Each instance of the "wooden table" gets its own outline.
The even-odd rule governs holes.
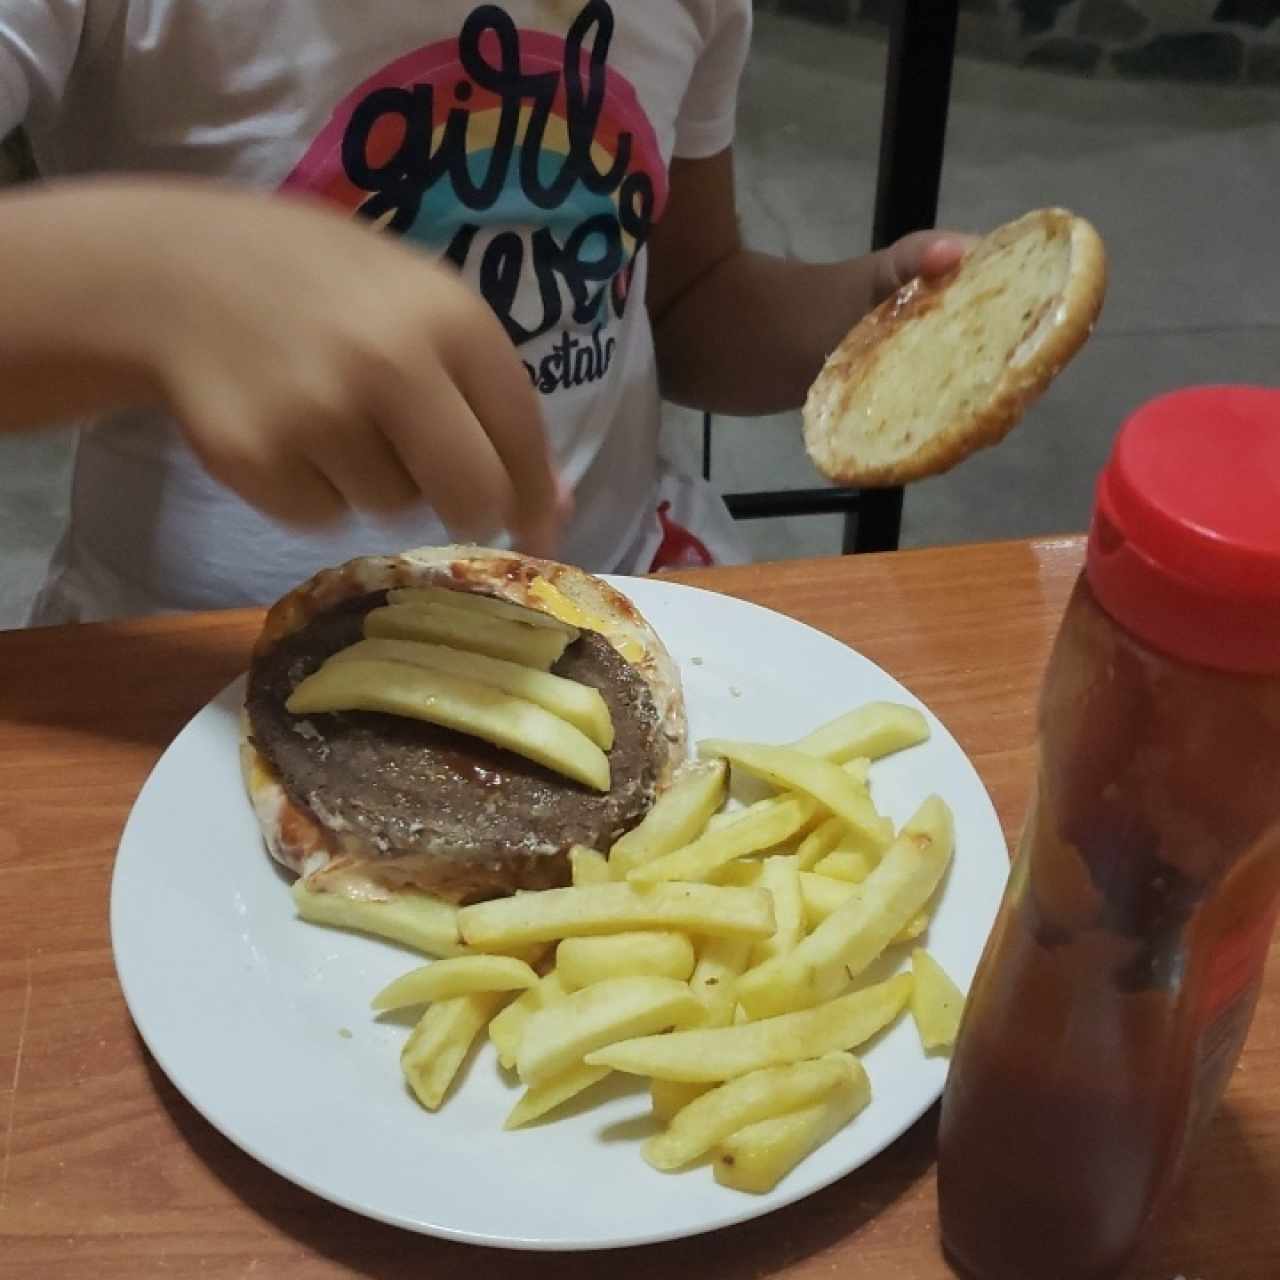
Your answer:
[[[151,765],[188,717],[244,666],[260,614],[239,612],[0,635],[0,1276],[18,1278],[258,1277],[280,1280],[338,1276],[586,1279],[704,1275],[722,1278],[864,1276],[871,1280],[925,1280],[951,1275],[939,1257],[933,1176],[936,1109],[872,1163],[790,1209],[710,1236],[603,1256],[504,1253],[437,1241],[364,1220],[307,1194],[250,1160],[195,1113],[162,1075],[135,1035],[114,976],[106,923],[113,850],[132,802]],[[1012,844],[1022,820],[1031,772],[1034,700],[1050,643],[1082,555],[1078,538],[745,567],[682,575],[700,585],[772,606],[842,638],[903,680],[948,723],[986,781]],[[1186,1183],[1131,1273],[1138,1280],[1270,1280],[1280,1274],[1280,965],[1273,963],[1249,1043],[1229,1096]]]

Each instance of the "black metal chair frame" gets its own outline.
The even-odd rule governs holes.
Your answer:
[[[909,232],[935,225],[956,37],[958,0],[900,0],[894,5],[889,36],[872,243],[873,250],[884,247]],[[903,500],[902,487],[867,490],[828,488],[725,494],[725,503],[736,520],[819,514],[844,514],[842,549],[844,553],[895,550],[900,540]],[[703,414],[703,476],[711,479],[711,414]]]

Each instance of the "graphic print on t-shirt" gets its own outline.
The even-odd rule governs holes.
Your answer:
[[[607,63],[614,32],[613,10],[605,0],[588,0],[564,36],[519,28],[499,5],[480,5],[465,19],[459,37],[432,43],[399,58],[348,95],[283,185],[321,195],[450,259],[478,287],[521,352],[533,385],[547,395],[603,378],[617,345],[609,330],[626,309],[635,261],[667,199],[666,173],[654,132],[631,84]]]

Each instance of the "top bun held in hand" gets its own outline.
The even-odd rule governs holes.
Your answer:
[[[1098,232],[1085,220],[1059,207],[1033,211],[983,237],[954,268],[932,280],[915,279],[866,315],[833,351],[810,388],[803,412],[805,446],[816,467],[830,480],[845,485],[868,487],[899,485],[946,471],[976,450],[999,442],[1084,344],[1100,312],[1106,285],[1106,256]]]

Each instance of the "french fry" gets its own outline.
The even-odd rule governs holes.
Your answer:
[[[364,633],[367,638],[385,638],[439,644],[478,653],[547,671],[562,655],[570,640],[569,632],[482,616],[468,610],[444,606],[391,605],[371,610],[365,617]]]
[[[371,1003],[372,1009],[382,1012],[484,991],[506,991],[533,988],[539,979],[529,964],[510,956],[470,955],[433,961],[394,980],[375,995]]]
[[[456,907],[426,894],[410,891],[398,891],[384,900],[353,899],[340,892],[318,892],[312,889],[304,878],[299,878],[290,890],[298,914],[308,922],[368,933],[401,943],[431,956],[442,957],[459,955],[465,950],[459,939]]]
[[[920,938],[927,930],[931,921],[930,911],[926,909],[917,913],[894,938],[894,944],[902,944],[912,942]]]
[[[521,1036],[529,1018],[534,1012],[564,999],[568,993],[564,991],[558,972],[553,969],[538,980],[538,985],[524,992],[498,1012],[489,1023],[489,1037],[498,1054],[500,1065],[509,1070],[514,1070]]]
[[[741,816],[700,837],[688,845],[635,868],[627,873],[628,882],[639,885],[651,885],[666,881],[698,881],[704,879],[723,865],[738,858],[776,845],[797,831],[815,815],[818,805],[807,796],[789,796],[778,802],[768,801],[743,811]]]
[[[808,833],[796,850],[800,871],[809,871],[824,856],[842,844],[853,840],[853,834],[839,816],[832,816],[824,820]],[[852,777],[865,786],[869,778],[870,759],[864,756],[847,759],[841,763],[841,768]]]
[[[794,856],[779,855],[764,859],[760,885],[772,894],[776,923],[775,931],[770,937],[755,944],[752,951],[751,964],[759,964],[788,953],[800,942],[805,930],[804,909],[799,877],[800,873]]]
[[[879,758],[924,741],[930,736],[926,718],[915,708],[887,702],[870,702],[840,716],[824,725],[792,744],[793,749],[838,763],[854,757]]]
[[[937,796],[931,796],[921,805],[882,860],[852,896],[788,954],[748,972],[737,983],[737,997],[753,1018],[764,1018],[780,1012],[811,1006],[832,997],[871,964],[929,899],[946,871],[954,844],[951,812]]]
[[[388,604],[395,605],[440,606],[474,612],[485,616],[533,626],[559,630],[568,634],[571,642],[579,637],[578,628],[539,610],[474,592],[429,586],[423,587],[393,589],[387,593]]]
[[[478,950],[503,951],[533,942],[647,929],[676,929],[704,935],[764,938],[776,927],[769,893],[759,889],[673,883],[639,889],[625,882],[526,893],[464,907],[458,911],[457,924],[462,941]]]
[[[755,801],[743,807],[715,813],[709,820],[705,828],[706,832],[713,832],[732,824],[749,815],[761,820],[768,814],[798,797],[798,792],[783,790],[775,794]],[[815,805],[810,818],[792,834],[806,839],[827,820],[826,811],[819,805]],[[861,785],[865,785],[866,779],[865,775],[855,778]],[[840,766],[853,777],[849,764]]]
[[[743,808],[712,814],[705,827],[707,832],[715,831],[736,821],[747,814],[764,815],[792,798],[794,793],[784,790],[773,796],[758,800]],[[839,767],[864,788],[868,781],[870,761],[865,758],[858,758],[844,763]],[[825,821],[825,811],[818,805],[809,821],[799,828],[795,834],[807,837]],[[848,834],[841,819],[834,820],[847,838]],[[704,762],[709,764],[716,763],[723,765],[725,761],[715,759]]]
[[[568,938],[560,942],[556,952],[556,968],[567,993],[611,978],[633,976],[667,977],[687,983],[694,969],[695,957],[693,944],[686,935],[669,931],[638,931],[596,937]]]
[[[813,869],[817,874],[854,884],[861,883],[870,873],[874,865],[873,860],[865,853],[859,850],[838,848],[826,855]]]
[[[748,817],[758,821],[775,812],[779,806],[792,799],[792,793],[781,792],[774,795],[759,799],[745,806],[718,812],[711,816],[704,829],[698,836],[719,831]],[[822,812],[820,807],[815,807],[810,821],[800,828],[796,834],[806,834],[813,823],[821,817]],[[727,768],[727,761],[706,761],[705,763],[717,763]]]
[[[807,835],[795,851],[799,870],[803,872],[812,871],[818,862],[837,847],[846,833],[846,826],[841,818],[834,816],[824,820]]]
[[[753,945],[749,939],[708,937],[703,940],[690,982],[690,988],[702,1003],[705,1011],[701,1026],[710,1027],[728,1026],[732,1021],[736,999],[734,992],[734,981],[746,969]]]
[[[738,821],[748,811],[741,808],[718,812],[711,815],[702,831],[695,834],[695,839],[707,834],[721,830],[726,826]],[[777,797],[758,802],[749,808],[756,809],[772,807]],[[718,763],[724,764],[726,762],[720,761]]]
[[[612,879],[608,861],[602,853],[584,846],[576,845],[570,849],[569,856],[572,884],[576,887],[594,884],[609,883]]]
[[[438,1109],[464,1060],[475,1037],[505,997],[502,992],[485,992],[460,996],[430,1005],[412,1032],[402,1051],[401,1064],[404,1075],[422,1105],[432,1110]]]
[[[912,977],[901,973],[880,984],[856,990],[820,1006],[747,1023],[712,1029],[679,1030],[663,1035],[649,1035],[615,1043],[585,1054],[586,1063],[640,1075],[689,1082],[719,1082],[767,1067],[782,1065],[857,1047],[895,1019],[911,997]]]
[[[666,978],[628,977],[605,980],[568,995],[564,1000],[535,1012],[526,1023],[517,1054],[517,1073],[527,1085],[538,1085],[582,1062],[585,1054],[609,1044],[697,1020],[702,1008],[685,983]]]
[[[642,1156],[654,1167],[665,1172],[687,1165],[735,1132],[751,1124],[815,1103],[843,1084],[847,1086],[857,1080],[861,1065],[848,1053],[833,1053],[823,1058],[755,1071],[728,1081],[693,1100],[673,1117],[666,1131],[647,1140],[642,1149]]]
[[[858,887],[852,883],[809,872],[800,872],[801,895],[805,914],[806,929],[812,930],[842,905],[858,894]],[[915,915],[894,938],[892,945],[908,943],[922,936],[930,922],[929,910],[925,909]],[[736,877],[729,882],[735,884],[756,883],[744,877]]]
[[[805,912],[806,929],[813,930],[842,905],[858,894],[857,886],[850,883],[814,873],[802,871],[800,875],[801,894]]]
[[[441,645],[415,641],[379,638],[362,640],[334,654],[327,663],[354,661],[392,661],[444,672],[487,685],[532,703],[574,726],[606,752],[613,746],[614,730],[609,709],[598,689],[525,665]]]
[[[716,760],[692,766],[661,795],[639,824],[613,844],[609,856],[615,877],[621,879],[632,868],[691,843],[698,835],[723,801],[727,769],[724,761]]]
[[[378,711],[427,721],[466,733],[510,750],[604,793],[610,786],[609,758],[584,733],[541,707],[474,680],[397,662],[355,660],[325,665],[299,683],[285,704],[293,715],[356,709]]]
[[[865,786],[835,764],[792,748],[710,739],[699,744],[700,753],[726,758],[733,765],[778,787],[793,790],[811,798],[831,813],[842,818],[851,829],[878,850],[887,847],[892,837],[892,825],[876,812]]]
[[[589,1088],[610,1073],[608,1068],[592,1067],[579,1063],[537,1085],[527,1088],[505,1120],[503,1129],[511,1130],[532,1122]]]
[[[709,879],[710,883],[729,886],[744,887],[755,887],[761,884],[763,869],[763,860],[754,858],[743,858],[722,865],[710,874]]]
[[[870,1080],[859,1063],[858,1072],[853,1081],[840,1084],[822,1100],[790,1113],[757,1122],[724,1139],[717,1150],[713,1170],[716,1181],[725,1186],[747,1192],[761,1194],[769,1191],[792,1169],[841,1130],[871,1101]]]
[[[925,1051],[950,1047],[956,1038],[964,1005],[964,996],[936,960],[923,949],[917,948],[912,952],[912,971],[914,980],[910,1008]]]
[[[652,1113],[659,1122],[665,1125],[682,1109],[695,1099],[715,1086],[709,1083],[692,1083],[654,1079],[650,1083]]]
[[[840,761],[840,767],[855,780],[864,786],[869,784],[871,758],[865,755],[857,755]]]

